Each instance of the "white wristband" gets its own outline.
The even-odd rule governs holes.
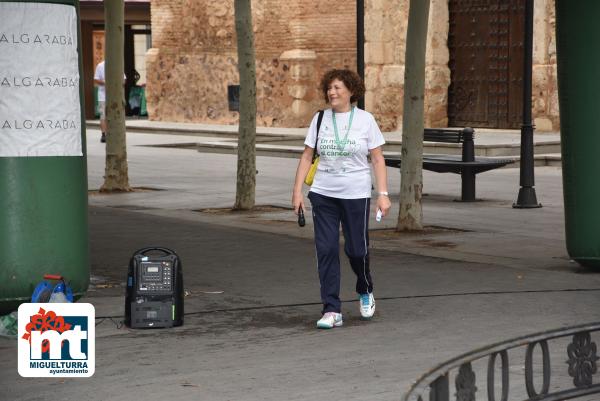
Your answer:
[[[377,193],[379,194],[378,195],[382,196],[381,195],[389,196],[389,193],[386,191],[382,191]]]

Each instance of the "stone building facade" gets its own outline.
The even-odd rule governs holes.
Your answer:
[[[355,3],[337,0],[254,0],[252,4],[256,54],[258,125],[267,126],[306,127],[314,112],[325,105],[318,87],[319,78],[329,68],[356,68],[356,18]],[[218,2],[203,0],[152,0],[151,6],[153,47],[147,52],[147,98],[149,115],[152,120],[237,124],[238,113],[228,108],[227,87],[238,83],[236,43],[234,21],[233,0]],[[366,109],[374,114],[383,130],[395,130],[401,128],[406,27],[408,19],[408,0],[365,0],[365,59]],[[449,46],[449,36],[453,35],[453,18],[466,18],[460,11],[461,0],[431,0],[427,55],[425,112],[426,126],[444,127],[453,121],[447,116],[458,96],[450,96],[458,85],[452,86],[452,50]],[[536,0],[535,5],[533,91],[533,113],[537,130],[555,130],[559,128],[554,30],[554,0]],[[517,14],[525,0],[510,0]],[[499,35],[506,30],[501,19],[493,35]],[[498,24],[493,11],[487,10],[487,21]],[[514,88],[519,82],[519,77],[512,77],[507,84]],[[502,95],[496,94],[490,104],[503,103]],[[521,17],[515,14],[511,18],[518,22]],[[520,43],[505,44],[512,49]],[[496,54],[496,59],[512,58]],[[485,126],[494,128],[494,121]],[[468,97],[463,106],[469,107]],[[465,4],[478,2],[462,0]],[[486,46],[480,42],[472,46]]]
[[[233,0],[219,2],[204,0],[152,0],[153,47],[147,54],[147,103],[150,118],[156,120],[215,123],[237,123],[238,112],[228,110],[227,86],[239,84],[234,19]],[[311,114],[322,105],[316,82],[321,74],[331,66],[356,66],[354,7],[339,7],[345,2],[330,0],[256,0],[252,1],[257,75],[257,124],[268,126],[305,126]]]

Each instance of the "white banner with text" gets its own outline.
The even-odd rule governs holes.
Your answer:
[[[34,3],[0,2],[0,157],[82,156],[81,125],[81,115],[77,37],[78,31],[76,10],[74,6],[57,4]]]

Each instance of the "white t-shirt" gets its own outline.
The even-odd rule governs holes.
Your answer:
[[[96,66],[94,77],[95,80],[99,80],[105,82],[105,62],[103,61]],[[106,96],[105,85],[98,85],[98,90],[97,97],[99,102],[105,102]]]
[[[371,173],[367,157],[370,150],[383,145],[385,140],[374,118],[370,113],[355,107],[352,122],[346,144],[343,140],[347,131],[351,112],[341,113],[335,113],[339,142],[335,140],[335,135],[331,109],[325,110],[318,137],[318,145],[317,150],[320,157],[320,161],[310,191],[326,196],[344,199],[371,198]],[[305,142],[307,146],[314,148],[315,144],[318,112],[311,122]]]
[[[101,61],[97,66],[95,70],[94,78],[95,80],[99,80],[105,82],[105,61]],[[103,85],[98,85],[98,102],[105,102],[106,100],[106,93],[105,84]],[[124,73],[124,81],[126,80],[126,76]]]

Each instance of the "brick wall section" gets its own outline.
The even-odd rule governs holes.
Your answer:
[[[228,111],[227,85],[238,83],[236,40],[235,35],[233,0],[227,0],[218,2],[205,0],[153,0],[151,4],[153,45],[147,56],[147,99],[150,118],[154,120],[217,123],[238,123],[238,113]],[[355,6],[341,0],[254,0],[252,4],[256,55],[258,124],[268,126],[307,126],[313,111],[304,116],[293,115],[290,111],[292,99],[287,88],[291,84],[290,65],[278,59],[284,51],[295,49],[315,50],[317,57],[314,70],[314,87],[309,90],[306,99],[314,110],[324,106],[317,89],[319,80],[325,69],[344,66],[356,69]]]
[[[174,0],[172,1],[164,1],[161,7],[157,8],[152,8],[151,18],[152,28],[152,38],[154,46],[160,48],[170,48],[178,42],[178,33],[176,29],[178,22],[182,20],[182,14],[184,2],[180,0]],[[153,5],[157,1],[152,1]]]

